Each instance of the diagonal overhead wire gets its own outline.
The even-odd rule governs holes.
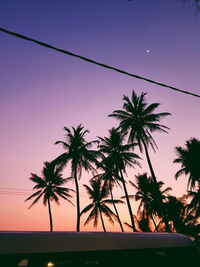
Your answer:
[[[114,67],[110,66],[106,64],[95,61],[89,58],[84,57],[80,55],[61,49],[46,43],[31,38],[15,32],[10,31],[0,27],[0,31],[17,37],[25,40],[33,42],[37,44],[48,48],[54,50],[83,60],[90,63],[109,69],[110,69],[123,74],[139,79],[143,80],[147,82],[155,84],[169,89],[174,90],[178,92],[194,96],[200,98],[200,95],[187,91],[179,89],[175,87],[159,82],[157,82],[153,80],[134,74],[128,72]]]

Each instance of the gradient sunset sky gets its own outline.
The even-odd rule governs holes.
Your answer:
[[[81,123],[89,130],[88,141],[96,139],[96,136],[106,136],[108,129],[117,125],[115,120],[106,116],[114,110],[122,108],[122,100],[123,94],[130,96],[133,88],[139,95],[143,91],[148,93],[147,103],[157,102],[162,103],[158,111],[166,111],[173,114],[161,122],[171,128],[168,134],[154,134],[159,150],[155,153],[150,149],[152,161],[158,180],[164,181],[165,185],[173,188],[172,194],[179,196],[185,193],[187,180],[184,176],[175,181],[174,175],[180,166],[173,163],[175,146],[184,146],[185,141],[192,137],[200,138],[200,99],[180,93],[108,70],[0,32],[0,119],[1,123],[0,140],[0,230],[49,230],[48,210],[41,203],[28,210],[29,203],[23,202],[32,192],[33,183],[29,181],[30,173],[41,174],[44,161],[50,161],[63,152],[62,147],[54,144],[58,140],[63,140],[63,127],[76,126]],[[103,63],[185,90],[200,94],[200,15],[187,5],[175,0],[85,0],[18,0],[1,0],[0,13],[0,27],[17,32]],[[76,209],[62,201],[60,206],[53,205],[54,230],[75,230]],[[129,171],[129,179],[134,180],[134,174],[149,172],[144,155],[141,168]],[[82,209],[88,202],[85,189],[81,186]],[[125,222],[129,222],[126,206],[119,206]],[[84,174],[80,184],[87,184],[92,174]],[[81,222],[81,230],[93,230],[93,223],[83,228],[84,216]],[[123,193],[119,190],[114,193],[116,198],[122,197]],[[119,227],[116,223],[114,228],[109,224],[108,229],[118,231]],[[70,175],[68,168],[64,173],[66,177]],[[134,193],[133,188],[129,187],[129,194]],[[74,184],[69,182],[68,187],[74,188]],[[135,211],[138,204],[132,203]],[[97,230],[101,230],[100,224]]]

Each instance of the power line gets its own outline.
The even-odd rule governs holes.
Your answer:
[[[16,188],[4,187],[0,187],[0,195],[25,195],[33,193],[31,189]],[[89,196],[84,192],[80,192],[80,196],[84,198],[86,197],[88,198]],[[115,197],[120,197],[123,195],[116,194]]]
[[[4,187],[0,187],[0,195],[7,195],[22,196],[27,195],[31,193],[31,190],[27,189],[17,188]]]
[[[16,188],[4,187],[0,187],[0,190],[15,190],[26,191],[30,192],[32,190],[28,189]]]
[[[139,79],[143,80],[147,82],[155,84],[173,90],[196,97],[200,98],[200,95],[187,91],[179,89],[175,87],[167,85],[163,83],[157,82],[153,80],[134,74],[128,72],[114,67],[110,66],[106,64],[95,61],[89,58],[84,57],[80,55],[64,50],[51,45],[40,41],[15,32],[12,32],[3,28],[0,27],[0,31],[17,37],[25,40],[33,42],[37,44],[57,51],[83,60],[90,63],[109,69],[110,69],[123,74]]]

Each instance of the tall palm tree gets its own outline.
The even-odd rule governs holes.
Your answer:
[[[99,138],[100,142],[99,147],[99,151],[105,155],[109,161],[112,166],[112,168],[115,172],[116,178],[121,181],[125,195],[131,222],[131,224],[133,231],[136,231],[136,227],[135,227],[133,214],[128,195],[128,192],[126,187],[126,183],[124,177],[124,173],[126,173],[126,167],[134,167],[134,165],[139,165],[141,164],[137,161],[140,157],[136,154],[132,152],[133,148],[135,144],[124,144],[125,140],[126,133],[121,133],[118,129],[114,128],[113,128],[109,130],[109,136],[104,138],[100,137]]]
[[[189,175],[188,184],[187,188],[188,187],[191,191],[192,190],[194,189],[196,185],[200,187],[200,140],[199,140],[195,138],[190,138],[192,139],[187,140],[185,144],[185,148],[179,146],[175,148],[175,152],[177,156],[177,158],[172,162],[176,163],[180,163],[181,165],[181,169],[176,172],[175,177],[176,179],[183,174],[188,175]]]
[[[150,170],[152,178],[156,183],[156,178],[150,158],[148,148],[150,146],[155,150],[157,147],[156,143],[152,136],[152,132],[162,132],[167,133],[168,127],[158,123],[163,118],[171,114],[167,112],[155,113],[155,109],[159,107],[160,103],[154,103],[147,105],[145,97],[147,93],[143,93],[139,96],[137,96],[136,92],[133,90],[131,99],[125,95],[123,97],[124,102],[122,110],[116,110],[108,117],[113,117],[119,121],[119,125],[120,129],[124,132],[128,132],[129,138],[128,136],[129,143],[137,142],[139,146],[141,153],[144,149]]]
[[[157,226],[155,221],[154,216],[164,217],[165,215],[163,208],[162,202],[160,202],[160,199],[165,200],[167,196],[165,195],[172,189],[169,187],[165,188],[167,189],[162,190],[162,186],[165,184],[161,181],[157,182],[157,184],[155,187],[155,183],[152,179],[152,178],[147,176],[147,173],[143,173],[145,174],[140,174],[135,176],[136,180],[136,183],[129,181],[132,186],[137,190],[135,194],[129,197],[134,197],[136,201],[140,200],[140,203],[138,207],[138,214],[142,214],[142,218],[147,219],[148,222],[151,219],[155,227],[155,231],[157,228]],[[157,191],[157,186],[158,186],[160,194],[158,198]]]
[[[162,132],[167,133],[168,127],[159,123],[161,119],[171,114],[167,112],[155,113],[155,109],[159,107],[160,103],[154,103],[147,105],[145,97],[146,93],[142,92],[140,96],[137,95],[133,89],[131,99],[125,95],[123,97],[124,102],[122,110],[116,110],[108,117],[113,117],[119,121],[119,128],[124,132],[128,132],[128,139],[129,143],[137,142],[139,146],[140,151],[143,152],[143,148],[144,149],[149,167],[151,174],[151,176],[154,182],[155,187],[157,191],[158,198],[160,195],[159,188],[157,184],[156,176],[149,156],[148,147],[151,146],[154,151],[157,147],[156,143],[152,136],[152,132]],[[166,223],[166,229],[168,232],[169,228],[167,222]],[[162,202],[161,196],[159,201]]]
[[[109,195],[109,190],[106,184],[104,183],[102,187],[102,181],[99,179],[93,179],[91,180],[90,181],[90,185],[91,187],[84,185],[86,189],[90,199],[92,200],[92,203],[88,205],[82,210],[81,215],[88,212],[89,211],[91,211],[87,219],[84,224],[84,225],[88,224],[91,220],[94,220],[94,226],[96,229],[98,222],[99,215],[101,220],[101,221],[104,232],[106,232],[106,229],[105,224],[103,218],[103,214],[108,218],[111,223],[114,223],[113,219],[113,217],[116,221],[117,217],[114,213],[107,205],[107,204],[118,203],[122,203],[124,202],[120,200],[116,200],[106,199]]]
[[[103,181],[107,185],[110,192],[111,200],[114,200],[113,191],[113,189],[115,185],[120,185],[119,182],[119,180],[117,180],[118,175],[116,173],[115,169],[113,169],[113,165],[111,161],[110,163],[109,157],[103,157],[102,161],[99,164],[98,168],[100,168],[103,172],[94,177],[95,178],[97,177]],[[124,232],[124,230],[119,214],[118,210],[116,206],[115,202],[113,202],[113,205],[115,212],[118,221],[122,232]],[[102,153],[101,155],[103,156]]]
[[[30,200],[34,198],[35,198],[29,208],[30,208],[34,205],[43,197],[43,202],[44,206],[48,205],[48,209],[50,222],[50,232],[54,231],[53,230],[53,225],[51,207],[51,201],[55,201],[58,205],[59,203],[59,197],[60,197],[66,200],[73,205],[73,204],[70,199],[71,197],[70,192],[74,192],[74,190],[64,187],[60,187],[63,185],[67,182],[67,179],[62,177],[61,170],[62,172],[62,168],[60,165],[59,167],[52,163],[46,162],[45,161],[42,173],[42,177],[38,176],[37,174],[31,173],[31,177],[29,179],[35,183],[36,184],[33,188],[33,190],[38,190],[24,201],[26,201]]]
[[[76,229],[78,233],[80,230],[80,202],[79,185],[78,181],[81,177],[82,173],[82,170],[89,171],[95,171],[93,164],[97,162],[97,151],[90,149],[95,142],[96,141],[88,142],[86,141],[85,136],[90,131],[84,129],[83,125],[78,125],[76,128],[72,127],[72,129],[65,127],[64,128],[66,135],[65,134],[66,141],[58,141],[54,144],[62,144],[66,151],[53,161],[57,164],[65,165],[71,161],[71,175],[75,182],[76,194],[77,219]]]

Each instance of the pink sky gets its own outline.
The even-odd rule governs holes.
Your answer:
[[[50,161],[63,152],[62,147],[53,145],[56,140],[63,140],[63,126],[72,127],[81,123],[89,130],[88,141],[92,140],[99,136],[107,136],[107,130],[117,124],[113,119],[106,116],[114,110],[122,108],[122,100],[123,94],[130,96],[133,88],[139,94],[143,91],[148,92],[147,99],[148,103],[157,102],[162,104],[158,111],[166,111],[173,114],[161,122],[170,127],[169,134],[154,134],[155,139],[159,148],[157,152],[150,151],[152,160],[158,180],[164,181],[166,186],[172,186],[173,194],[179,196],[185,193],[187,180],[184,176],[175,182],[174,175],[180,166],[173,164],[175,146],[184,146],[185,141],[192,137],[199,138],[200,131],[199,120],[200,114],[199,99],[186,95],[95,66],[71,57],[60,54],[5,34],[0,31],[0,119],[1,123],[0,140],[0,195],[1,203],[0,212],[1,216],[0,225],[0,230],[49,230],[49,221],[47,209],[41,203],[27,211],[28,204],[23,202],[28,195],[12,195],[1,192],[8,190],[2,188],[27,189],[31,194],[33,185],[28,179],[32,172],[40,175],[44,161]],[[133,2],[125,1],[108,0],[94,1],[88,0],[67,1],[51,3],[37,0],[28,2],[23,0],[18,3],[2,0],[0,14],[0,26],[6,28],[96,60],[173,86],[199,94],[200,44],[200,16],[187,6],[177,1],[142,0]],[[54,230],[75,230],[75,208],[62,201],[60,206],[53,206]],[[143,156],[142,169],[131,170],[128,178],[134,180],[134,174],[149,171]],[[119,206],[124,222],[129,221],[126,206]],[[84,189],[81,185],[82,209],[88,202]],[[87,184],[92,175],[84,174],[80,184]],[[93,230],[92,223],[84,228],[82,219],[82,230]],[[119,230],[118,224],[114,226],[107,224],[109,230]],[[115,191],[117,199],[124,194],[120,191]],[[138,203],[132,202],[135,211]],[[65,170],[64,175],[69,175],[69,170]],[[74,188],[74,184],[69,184],[68,187]],[[134,191],[129,187],[130,194]],[[98,230],[102,230],[100,224]]]

